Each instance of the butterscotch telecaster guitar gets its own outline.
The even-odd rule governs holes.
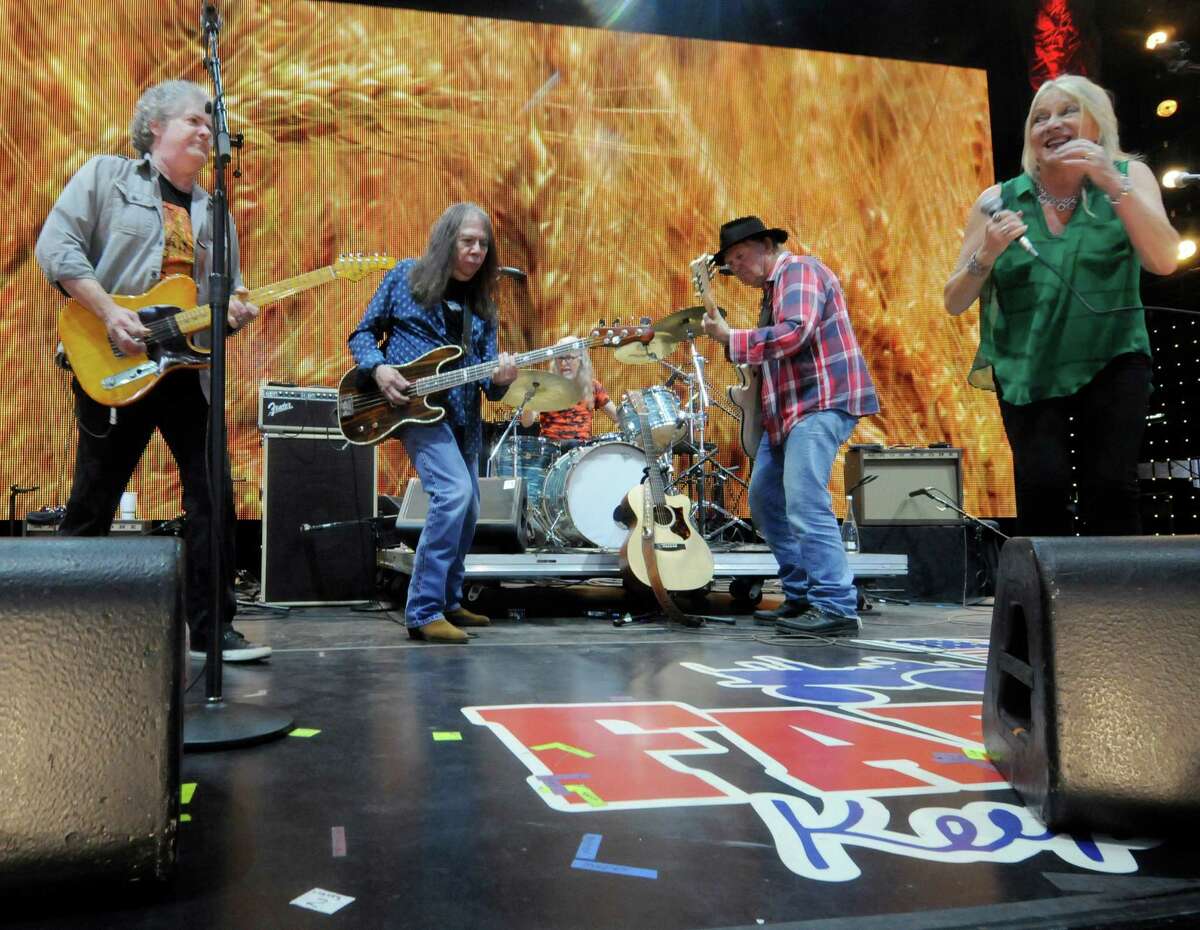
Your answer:
[[[212,319],[210,305],[196,305],[197,291],[195,282],[185,275],[169,276],[139,297],[115,296],[113,301],[135,314],[151,334],[145,339],[146,354],[126,355],[111,342],[102,320],[72,298],[59,313],[59,333],[69,365],[86,393],[100,404],[112,407],[126,406],[148,393],[167,373],[179,368],[203,368],[209,365],[210,349],[196,343],[194,337],[210,327]],[[397,261],[389,256],[352,254],[342,256],[332,265],[250,291],[247,301],[263,306],[336,279],[356,281],[371,273],[393,268]]]
[[[495,361],[447,371],[442,370],[462,356],[462,348],[445,344],[408,363],[395,366],[398,373],[410,383],[408,403],[392,405],[383,395],[371,375],[356,367],[347,371],[339,383],[338,414],[341,431],[349,442],[360,445],[375,444],[403,426],[414,424],[428,425],[439,422],[445,414],[445,408],[428,402],[428,396],[488,377],[496,367]],[[584,349],[597,346],[613,348],[633,342],[648,343],[654,336],[648,318],[639,324],[618,325],[594,329],[588,337],[520,354],[515,357],[516,366],[521,368],[545,362],[562,355],[578,354]]]
[[[744,452],[750,460],[755,458],[763,432],[761,406],[761,366],[737,365],[740,384],[728,389],[729,400],[737,407],[741,420],[739,439]],[[717,305],[711,290],[711,282],[715,267],[713,256],[705,253],[690,263],[691,272],[696,295],[712,317],[718,314]]]

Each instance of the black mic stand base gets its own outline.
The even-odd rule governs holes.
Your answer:
[[[275,709],[227,702],[222,699],[209,699],[203,703],[187,705],[184,710],[183,742],[185,751],[210,751],[247,746],[268,741],[285,735],[295,726],[291,716]]]

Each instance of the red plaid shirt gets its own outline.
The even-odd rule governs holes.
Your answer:
[[[821,410],[839,410],[856,417],[877,413],[880,409],[875,389],[850,321],[843,292],[837,278],[818,259],[782,252],[763,290],[771,295],[771,325],[762,328],[730,331],[729,357],[736,364],[762,365],[762,421],[772,447],[782,444],[791,428],[807,414]]]

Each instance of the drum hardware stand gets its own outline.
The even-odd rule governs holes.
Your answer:
[[[688,443],[695,457],[694,462],[667,486],[667,490],[676,489],[685,481],[693,482],[696,492],[696,518],[697,528],[704,539],[711,539],[734,525],[758,536],[750,525],[715,502],[707,499],[707,483],[709,479],[721,481],[732,479],[747,490],[748,484],[717,460],[715,455],[706,448],[705,433],[708,407],[714,403],[704,376],[705,358],[698,352],[695,342],[695,331],[689,327],[686,332],[694,373],[691,375],[660,359],[660,363],[671,369],[674,375],[685,380],[688,386],[689,434]],[[726,521],[715,529],[708,529],[708,510],[716,510]],[[717,403],[718,408],[733,416],[732,412]],[[699,444],[693,442],[698,432]]]
[[[515,410],[509,422],[498,438],[487,460],[487,475],[494,478],[495,459],[507,437],[515,434],[515,429],[526,407],[535,394],[538,385],[534,383],[528,388],[521,403]],[[552,528],[548,528],[536,508],[527,507],[527,515],[535,532],[539,532],[547,539],[552,538],[551,533]],[[513,478],[521,477],[519,470],[520,460],[520,450],[515,440],[512,447],[512,456]]]
[[[18,534],[15,513],[15,509],[16,498],[20,495],[33,492],[39,490],[40,486],[22,486],[15,483],[9,487],[9,535],[13,537],[25,535],[25,523],[22,521],[20,534]]]

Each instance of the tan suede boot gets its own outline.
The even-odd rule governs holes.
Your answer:
[[[460,606],[459,608],[444,611],[446,618],[458,627],[485,627],[491,625],[490,620],[487,616],[475,613]]]
[[[445,619],[438,619],[419,627],[407,627],[411,639],[432,643],[466,644],[470,641],[468,635]]]

